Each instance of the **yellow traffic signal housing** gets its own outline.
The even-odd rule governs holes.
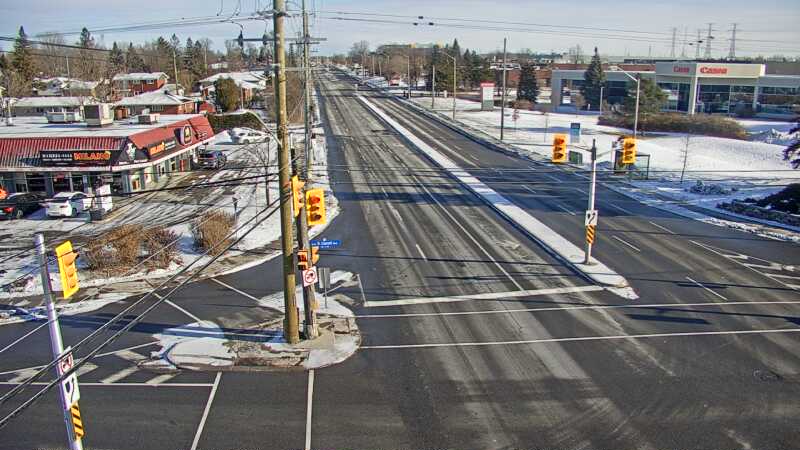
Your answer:
[[[636,152],[637,144],[636,139],[632,138],[626,138],[623,140],[622,151],[622,164],[634,164],[636,161]]]
[[[567,136],[564,134],[555,134],[553,139],[552,156],[552,163],[563,163],[567,161]]]
[[[299,271],[300,270],[307,270],[309,267],[308,251],[306,250],[298,250],[297,252],[297,256],[298,262],[297,262]]]
[[[304,198],[303,194],[302,189],[305,184],[306,183],[300,180],[296,175],[291,178],[291,183],[293,204],[294,216],[297,217],[304,205]]]
[[[318,251],[319,253],[319,247],[315,246],[311,246],[311,253],[312,257],[311,260],[313,265],[317,265],[316,264],[319,260],[319,256]]]
[[[326,223],[326,217],[325,202],[324,189],[320,188],[313,189],[309,189],[306,193],[306,209],[308,221],[308,225],[321,225]]]
[[[73,249],[70,241],[66,241],[58,246],[55,250],[58,264],[64,299],[69,298],[79,290],[76,262],[78,255]]]

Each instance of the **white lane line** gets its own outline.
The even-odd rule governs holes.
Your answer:
[[[383,187],[381,185],[380,189],[386,199],[390,198],[389,197],[387,193]]]
[[[746,255],[737,255],[740,257],[735,257],[731,255],[724,254],[713,247],[690,239],[690,242],[720,256],[727,258],[744,267],[758,274],[768,278],[789,288],[795,290],[800,290],[800,286],[786,283],[779,279],[777,279],[771,274],[766,273],[759,270],[755,267],[761,267],[766,270],[776,270],[776,267],[772,266],[765,266],[749,263],[744,263],[738,260],[751,258]],[[758,258],[754,258],[765,262],[769,262],[773,264],[777,264]]]
[[[423,259],[428,260],[427,256],[425,254],[419,245],[420,244],[415,244],[416,247],[419,253],[422,257]]]
[[[605,289],[603,287],[594,285],[582,286],[513,291],[507,292],[497,292],[478,294],[437,297],[429,297],[411,298],[383,301],[368,301],[364,303],[364,307],[379,307],[422,304],[460,302],[478,300],[502,300],[519,297],[549,295],[562,294],[580,292],[600,291]]]
[[[105,384],[110,384],[125,378],[138,371],[140,369],[136,366],[132,366],[121,370],[107,377],[100,380],[100,383]]]
[[[711,293],[720,298],[726,301],[728,301],[728,299],[722,295],[716,292],[699,282],[687,276],[685,278],[691,282]]]
[[[800,276],[793,275],[777,274],[770,274],[769,276],[778,278],[787,279],[800,280]]]
[[[202,320],[185,309],[171,301],[172,300],[165,300],[165,303],[173,307],[186,315],[192,319],[196,322],[202,322]],[[153,294],[160,299],[162,299],[162,298],[159,294],[155,293]]]
[[[523,188],[534,194],[537,194],[537,192],[533,189],[526,185],[524,185]]]
[[[559,202],[555,202],[554,200],[554,205],[563,211],[564,211],[571,215],[575,216],[577,214],[563,205]]]
[[[723,304],[718,302],[684,303],[644,304],[616,305],[593,305],[534,308],[526,308],[502,310],[463,311],[457,312],[413,313],[390,314],[356,315],[353,317],[361,319],[398,318],[406,318],[434,316],[452,316],[497,314],[564,311],[583,310],[633,309],[674,308],[676,312],[680,312],[683,307],[709,307],[759,305],[791,305],[800,304],[800,301],[739,301],[737,302],[728,302]]]
[[[159,375],[147,381],[146,380],[146,384],[151,385],[157,385],[162,384],[167,381],[175,377],[178,374],[170,373],[169,374],[165,374]]]
[[[179,387],[184,388],[207,387],[214,386],[210,383],[166,383],[160,384],[134,383],[113,383],[91,382],[79,382],[80,387],[88,386],[97,387],[149,387],[153,388],[166,387]],[[7,382],[0,382],[0,385],[14,385],[21,384],[18,382],[5,381]],[[49,382],[34,382],[29,385],[39,385],[43,386],[49,384]]]
[[[399,222],[403,223],[403,220],[400,214],[394,207],[390,206],[389,207],[390,209],[395,216]]]
[[[632,244],[616,236],[612,236],[612,238],[616,240],[638,252],[641,252],[641,250]]]
[[[476,347],[510,345],[522,345],[565,342],[620,340],[628,340],[652,338],[707,336],[739,335],[781,333],[795,333],[800,332],[800,328],[784,329],[746,330],[719,331],[662,333],[629,335],[595,336],[556,338],[509,341],[471,342],[416,344],[361,346],[360,349],[396,349],[419,348],[467,347]]]
[[[126,352],[137,349],[155,345],[159,342],[156,341],[152,342],[141,344],[117,350],[111,351],[104,353],[100,353],[94,356],[97,358],[111,355],[115,355],[121,353]]]
[[[306,426],[305,443],[304,450],[311,450],[311,430],[312,414],[313,400],[314,378],[315,373],[314,369],[310,369],[308,379],[307,407],[306,418]]]
[[[196,450],[206,421],[209,414],[210,408],[215,396],[219,383],[221,376],[221,372],[217,372],[209,397],[202,416],[190,450]]]
[[[221,281],[216,278],[211,278],[211,280],[221,285],[242,295],[246,297],[255,301],[259,301],[259,299],[230,285]]]
[[[608,203],[609,206],[622,212],[626,214],[633,215],[633,216],[637,215],[637,214],[629,210],[612,203]]]
[[[670,234],[671,234],[675,235],[676,233],[658,224],[651,221],[648,221],[650,224]]]

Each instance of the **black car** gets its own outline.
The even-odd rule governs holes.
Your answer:
[[[218,169],[224,166],[227,162],[227,157],[222,151],[216,150],[212,150],[210,151],[205,151],[200,153],[198,157],[198,163],[201,168],[209,168]]]
[[[36,211],[41,208],[40,202],[44,201],[44,196],[38,193],[15,193],[8,196],[8,197],[0,201],[0,218],[11,219],[21,219],[24,215]]]

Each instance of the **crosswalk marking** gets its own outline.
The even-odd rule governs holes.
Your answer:
[[[156,385],[161,384],[175,377],[177,375],[175,374],[169,373],[171,374],[163,374],[155,377],[147,381],[146,380],[146,384],[151,385]]]
[[[107,377],[100,380],[100,383],[107,384],[113,383],[123,379],[139,370],[138,366],[133,366],[121,370]]]

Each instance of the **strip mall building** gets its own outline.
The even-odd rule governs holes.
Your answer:
[[[800,112],[800,75],[767,75],[765,64],[682,62],[656,62],[654,71],[627,72],[632,75],[654,80],[668,95],[668,102],[664,110],[693,114],[697,112],[731,114],[746,106],[751,108],[758,115],[791,118]],[[554,70],[552,76],[552,87],[551,102],[555,107],[570,104],[573,93],[578,92],[584,81],[584,70]],[[610,104],[622,103],[631,80],[621,71],[616,71],[612,69],[605,71],[607,80],[603,98]]]
[[[156,123],[141,123],[134,118],[92,128],[85,123],[49,123],[46,117],[17,117],[11,127],[0,123],[0,184],[10,192],[46,192],[49,196],[61,191],[86,191],[88,187],[111,183],[113,193],[122,194],[153,188],[163,183],[173,172],[189,170],[197,148],[213,141],[214,134],[207,118],[202,115],[161,115]]]

